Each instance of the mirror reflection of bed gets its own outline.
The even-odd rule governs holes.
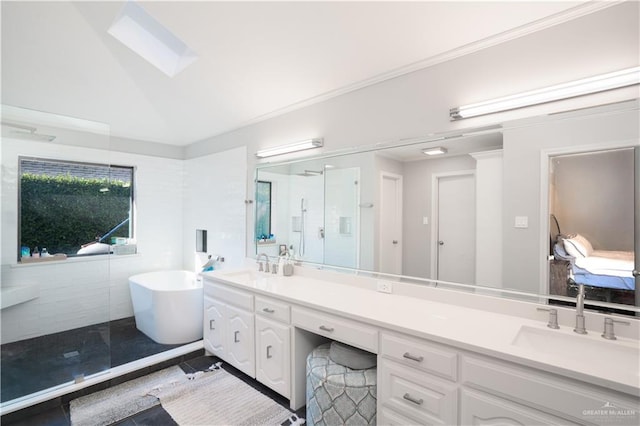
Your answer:
[[[631,305],[635,304],[634,251],[634,158],[632,149],[618,149],[552,157],[550,165],[550,251],[549,286],[551,294],[572,297],[577,295],[577,284],[584,284],[586,299]]]

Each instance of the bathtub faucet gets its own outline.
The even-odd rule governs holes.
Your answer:
[[[269,259],[266,253],[260,253],[257,257],[257,262],[259,266],[259,271],[262,272],[262,271],[266,272],[270,272],[270,268]],[[263,266],[263,264],[260,260],[261,256],[262,258],[264,255],[265,260],[265,264]]]
[[[225,261],[218,255],[209,255],[208,258],[207,262],[200,268],[202,268],[202,272],[207,272],[205,271],[213,270],[217,262],[221,261]]]

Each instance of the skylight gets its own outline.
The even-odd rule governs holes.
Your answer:
[[[127,1],[108,31],[111,35],[170,77],[174,77],[197,59],[197,54],[190,49],[187,45],[145,11],[142,7],[133,1]]]

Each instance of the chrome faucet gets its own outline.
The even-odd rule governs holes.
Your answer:
[[[602,337],[609,340],[616,340],[617,338],[614,332],[614,323],[626,325],[630,325],[630,322],[627,321],[615,320],[612,318],[606,317],[604,320],[604,329]]]
[[[585,326],[585,318],[583,313],[584,309],[584,298],[585,300],[584,284],[578,284],[578,293],[576,297],[576,323],[575,327],[573,331],[579,334],[587,334]]]
[[[549,317],[547,325],[547,327],[554,329],[558,329],[560,328],[558,324],[558,313],[557,309],[553,308],[537,308],[538,311],[544,311],[549,312]]]
[[[261,272],[263,271],[268,273],[270,270],[269,258],[267,254],[265,253],[261,253],[257,256],[256,260],[259,265],[259,271]],[[260,259],[263,255],[265,259],[265,263],[263,266],[263,264],[260,260]]]

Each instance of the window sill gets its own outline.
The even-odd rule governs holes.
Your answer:
[[[117,259],[128,259],[143,256],[139,252],[134,254],[123,254],[119,255],[111,254],[107,255],[105,254],[101,255],[85,256],[74,257],[56,258],[53,255],[52,258],[45,258],[46,260],[23,262],[25,263],[19,262],[11,265],[12,268],[18,268],[33,267],[51,265],[55,265],[63,263],[65,264],[70,263],[80,263],[102,261],[111,261]]]

